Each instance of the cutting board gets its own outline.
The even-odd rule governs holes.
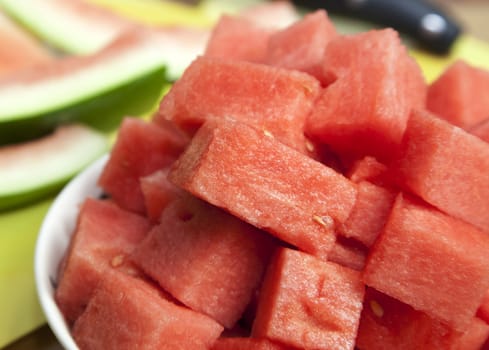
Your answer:
[[[33,272],[33,260],[35,244],[38,231],[44,216],[52,201],[52,197],[44,200],[18,209],[0,213],[0,311],[0,348],[46,322],[38,303],[35,288]],[[125,16],[153,25],[167,25],[180,24],[196,27],[210,27],[224,10],[231,13],[237,10],[235,3],[227,1],[208,1],[200,2],[198,6],[192,7],[175,3],[166,3],[160,0],[89,0],[94,3],[111,8]],[[464,59],[475,65],[489,69],[489,45],[468,35],[463,35],[456,44],[450,56],[440,57],[412,48],[411,53],[419,62],[428,81],[433,80],[451,62],[459,58]],[[348,32],[364,30],[372,28],[371,24],[352,21],[344,18],[333,18],[340,31]],[[238,3],[242,6],[257,1],[248,0]]]

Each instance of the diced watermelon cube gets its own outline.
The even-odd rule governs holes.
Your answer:
[[[183,195],[183,191],[172,183],[167,178],[170,169],[168,166],[167,168],[163,168],[149,175],[140,178],[140,184],[144,199],[145,206],[148,218],[153,222],[158,223],[162,212],[169,203],[175,199]]]
[[[413,107],[423,107],[425,103],[426,85],[420,69],[408,54],[406,49],[401,43],[397,33],[391,29],[384,29],[331,40],[327,47],[323,64],[325,76],[330,76],[329,80],[334,82],[322,91],[312,112],[307,119],[305,131],[311,138],[325,143],[342,154],[356,157],[371,155],[382,161],[390,159],[400,144],[410,112]]]
[[[130,276],[119,273],[110,273],[105,275],[101,283],[97,288],[85,311],[76,322],[73,329],[73,336],[78,346],[82,349],[98,349],[102,350],[113,349],[172,349],[186,349],[190,350],[209,349],[222,332],[223,327],[209,317],[173,303],[164,298],[153,285]]]
[[[134,250],[133,257],[136,264],[178,300],[189,307],[210,316],[228,328],[232,328],[243,313],[260,283],[273,246],[271,237],[264,233],[221,210],[195,198],[187,196],[172,202],[164,211],[160,220],[160,225],[151,230],[147,238]]]
[[[389,215],[395,199],[397,192],[375,185],[367,181],[362,181],[357,185],[358,193],[356,203],[349,217],[339,228],[339,234],[349,238],[354,238],[368,247],[372,246],[383,227]]]
[[[302,151],[307,152],[303,127],[306,117],[310,112],[320,88],[318,80],[309,75],[301,72],[282,69],[265,65],[246,62],[205,57],[200,57],[193,62],[161,102],[158,119],[165,118],[172,120],[183,129],[192,133],[207,120],[222,120],[226,118],[234,119],[251,124],[272,134],[284,143]]]
[[[433,113],[453,124],[465,129],[469,129],[489,117],[489,71],[472,66],[462,60],[458,60],[452,64],[429,86],[427,98],[427,109]]]
[[[324,54],[326,46],[331,39],[337,35],[335,27],[324,10],[317,10],[316,12],[308,14],[301,20],[282,30],[271,35],[269,41],[266,62],[274,66],[298,70],[309,73],[321,81],[323,69],[322,64]]]
[[[412,308],[412,307],[371,288],[367,288],[361,317],[356,346],[361,350],[380,349],[411,349],[438,350],[442,349],[459,350],[479,350],[489,332],[489,326],[483,324],[477,319],[473,318],[467,331],[461,333],[452,329],[440,321]]]
[[[122,123],[114,146],[111,152],[110,157],[99,179],[99,184],[121,207],[141,214],[145,213],[144,199],[139,182],[140,178],[150,174],[159,169],[172,163],[189,141],[180,134],[175,133],[173,129],[146,122],[140,119],[132,118],[125,118]]]
[[[205,50],[205,56],[239,60],[262,63],[265,59],[270,35],[273,31],[270,29],[261,27],[256,23],[245,18],[227,15],[223,15],[213,29]]]
[[[486,256],[489,249],[489,236],[473,226],[449,216],[433,208],[405,197],[401,194],[397,199],[386,224],[376,243],[371,249],[364,272],[363,278],[366,284],[417,309],[437,318],[458,330],[463,331],[469,324],[489,287],[489,261]]]
[[[119,269],[131,273],[136,272],[135,268],[129,260],[128,256],[139,242],[145,237],[151,226],[146,218],[121,209],[113,203],[103,200],[87,199],[81,208],[76,229],[62,267],[60,278],[55,294],[57,304],[68,322],[72,324],[83,311],[96,286],[99,282],[102,274],[109,269]]]
[[[197,196],[219,207],[223,208],[242,219],[309,253],[325,258],[333,246],[335,239],[335,226],[346,220],[352,210],[356,197],[356,188],[349,180],[322,164],[288,147],[267,134],[244,124],[230,121],[218,124],[206,123],[195,136],[187,149],[178,160],[169,176],[170,180]]]
[[[292,350],[292,348],[278,343],[273,342],[267,339],[248,338],[237,337],[233,338],[219,338],[214,344],[210,350]]]
[[[485,231],[489,232],[489,200],[489,145],[478,138],[424,111],[415,111],[410,118],[403,141],[400,153],[397,158],[391,165],[391,170],[401,185],[441,210],[460,219],[467,221]]]
[[[278,253],[269,267],[261,292],[257,315],[251,332],[254,337],[265,337],[294,347],[306,349],[353,349],[362,307],[364,288],[359,272],[341,266],[334,263],[322,261],[306,253],[284,248]]]

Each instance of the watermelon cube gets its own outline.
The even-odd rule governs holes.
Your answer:
[[[441,210],[451,215],[468,222],[485,231],[489,232],[489,177],[489,144],[455,126],[424,111],[414,111],[410,117],[400,152],[397,158],[391,165],[391,170],[401,185]]]
[[[383,227],[389,215],[395,199],[397,192],[375,185],[367,181],[362,181],[357,185],[358,193],[356,203],[349,217],[339,228],[339,234],[345,237],[357,240],[368,247],[372,246]]]
[[[438,116],[453,124],[465,129],[469,129],[489,117],[489,71],[472,66],[460,59],[453,63],[429,86],[427,98],[427,109]]]
[[[223,15],[213,29],[205,50],[205,56],[247,61],[260,63],[265,60],[269,38],[273,30],[261,27],[256,23],[248,19],[240,17],[227,15]]]
[[[251,338],[236,337],[232,338],[219,338],[214,344],[210,350],[291,350],[294,349],[285,345],[273,342],[270,340],[262,338],[263,339]]]
[[[162,296],[154,285],[121,273],[114,272],[106,274],[97,288],[85,311],[76,322],[73,328],[73,336],[78,346],[82,349],[104,350],[109,349],[172,349],[186,349],[190,350],[209,349],[222,332],[223,327],[209,317],[173,303]]]
[[[408,54],[406,49],[401,43],[397,33],[391,29],[384,29],[355,35],[350,37],[339,37],[332,40],[327,46],[323,63],[325,77],[334,82],[322,91],[312,112],[307,118],[305,131],[312,139],[320,141],[329,145],[340,154],[359,157],[369,155],[383,161],[391,158],[400,144],[410,112],[413,107],[423,107],[425,103],[426,85],[420,69]]]
[[[445,349],[458,350],[479,350],[489,332],[489,326],[485,325],[479,320],[473,317],[467,332],[459,332],[422,312],[414,309],[412,307],[371,288],[367,288],[357,338],[356,347],[361,350],[380,349],[412,349],[435,350]]]
[[[161,101],[158,119],[164,118],[172,120],[183,129],[191,133],[197,129],[207,120],[222,120],[226,118],[230,118],[251,124],[270,133],[286,144],[307,153],[303,127],[306,117],[310,112],[320,88],[318,80],[309,75],[301,72],[282,69],[261,64],[207,57],[199,57],[187,69],[183,75],[173,86],[169,93]]]
[[[145,213],[144,197],[139,182],[141,177],[148,175],[159,169],[172,163],[189,141],[180,134],[175,133],[174,129],[161,123],[158,125],[134,118],[125,118],[122,123],[114,146],[111,152],[110,157],[99,179],[99,184],[121,207],[141,214]]]
[[[131,273],[136,271],[129,259],[129,255],[137,244],[145,237],[151,226],[147,219],[143,217],[122,209],[113,203],[103,200],[87,199],[81,208],[76,229],[66,256],[63,263],[60,277],[55,294],[56,302],[69,324],[74,322],[82,312],[105,271],[112,269],[122,270]]]
[[[144,198],[144,202],[148,218],[154,223],[158,223],[162,212],[167,205],[175,199],[183,195],[183,191],[172,183],[167,178],[170,168],[166,167],[159,170],[149,175],[140,178],[140,185]]]
[[[135,250],[132,257],[136,264],[179,301],[191,308],[212,317],[227,328],[232,328],[244,312],[260,282],[273,247],[272,240],[270,236],[243,222],[223,211],[191,196],[186,196],[172,202],[164,211],[160,219],[160,225],[155,227]]]
[[[333,170],[276,140],[268,134],[242,123],[230,121],[221,124],[205,123],[195,136],[187,149],[177,161],[169,175],[171,181],[197,196],[228,211],[251,224],[267,231],[286,242],[310,253],[325,259],[335,241],[335,227],[346,220],[352,210],[356,197],[356,188],[350,181]]]
[[[399,194],[386,224],[376,243],[371,249],[364,272],[363,278],[366,284],[417,309],[424,312],[458,330],[463,331],[468,327],[489,287],[489,261],[486,256],[489,249],[489,236],[473,226],[449,216],[432,207]]]
[[[329,41],[337,35],[335,28],[324,10],[317,10],[317,11],[306,15],[304,18],[288,27],[271,35],[269,41],[266,59],[266,63],[276,66],[306,72],[314,76],[320,81],[322,80],[322,63],[325,50]]]
[[[257,314],[252,331],[253,337],[263,337],[298,348],[307,349],[353,349],[362,307],[364,287],[358,272],[330,262],[325,262],[305,253],[283,247],[278,253],[269,267],[262,289]]]
[[[389,173],[389,170],[387,165],[378,161],[376,158],[370,156],[366,156],[353,161],[345,172],[346,175],[352,182],[359,183],[363,181],[367,181],[379,186],[389,188],[396,188],[395,181]]]

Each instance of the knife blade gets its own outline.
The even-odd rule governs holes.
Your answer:
[[[434,53],[441,54],[447,54],[462,31],[461,27],[454,18],[450,16],[432,2],[425,0],[293,0],[294,4],[310,9],[326,9],[329,13],[343,15],[373,22],[381,26],[391,27],[413,38],[424,48]]]

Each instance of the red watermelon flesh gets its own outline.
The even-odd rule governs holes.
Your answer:
[[[312,254],[325,258],[333,246],[335,239],[335,226],[346,220],[354,204],[356,197],[356,187],[340,174],[318,162],[288,147],[267,134],[244,124],[229,121],[218,124],[206,123],[195,136],[186,151],[177,161],[169,176],[171,181],[197,196],[217,206],[225,209],[240,218],[271,233],[277,237]]]
[[[210,350],[293,350],[293,348],[277,343],[271,341],[267,339],[247,338],[236,337],[234,338],[221,338],[216,341]]]
[[[283,247],[269,266],[262,290],[256,318],[253,325],[252,336],[257,337],[263,337],[299,348],[312,349],[353,349],[361,311],[364,289],[359,272],[352,270],[330,262],[325,262],[305,253],[289,249]]]
[[[127,275],[116,273],[110,273],[105,275],[100,285],[96,290],[85,311],[76,322],[73,329],[73,336],[78,346],[82,349],[104,350],[111,349],[172,349],[204,350],[209,348],[222,332],[223,327],[210,318],[186,308],[172,303],[163,297],[153,285]]]
[[[346,238],[338,235],[336,241],[332,249],[328,255],[328,260],[337,264],[359,271],[363,270],[365,264],[368,251],[363,245],[354,240]]]
[[[488,184],[489,164],[489,145],[478,138],[424,111],[416,111],[411,115],[402,144],[401,151],[397,158],[391,165],[391,170],[400,184],[434,206],[447,213],[472,224],[489,233],[489,188]]]
[[[489,290],[487,291],[482,303],[477,312],[477,316],[488,324],[489,324]]]
[[[150,220],[155,223],[158,223],[162,212],[167,205],[175,199],[180,197],[183,195],[183,191],[172,183],[167,178],[170,169],[168,166],[167,168],[163,168],[149,175],[140,178],[140,184],[143,195],[147,215]]]
[[[207,120],[222,120],[227,117],[251,124],[270,133],[286,144],[299,150],[307,152],[303,126],[306,117],[310,112],[314,101],[319,91],[319,82],[309,74],[254,63],[206,57],[200,57],[194,61],[163,99],[160,105],[158,119],[164,118],[172,120],[183,129],[192,133]]]
[[[81,208],[76,229],[66,256],[55,295],[56,301],[67,321],[71,324],[81,314],[100,279],[102,274],[106,271],[113,268],[132,273],[136,271],[134,266],[130,262],[128,256],[134,248],[145,236],[151,227],[148,220],[140,216],[121,209],[112,202],[88,198]]]
[[[426,314],[411,307],[372,288],[367,288],[365,294],[364,305],[360,322],[356,346],[361,350],[393,349],[406,350],[416,349],[431,350],[479,350],[488,334],[489,326],[484,325],[474,317],[466,333],[457,332],[438,320],[430,317]]]
[[[99,179],[99,184],[121,207],[141,214],[145,213],[144,197],[140,185],[140,178],[150,174],[163,167],[170,165],[182,151],[188,142],[182,135],[175,133],[173,128],[167,127],[162,122],[158,125],[134,118],[125,118],[120,127],[116,142],[111,152],[110,157]]]
[[[489,236],[475,227],[458,220],[420,202],[399,195],[387,222],[375,245],[371,249],[364,272],[363,278],[366,284],[419,310],[425,312],[432,317],[439,319],[458,330],[464,331],[469,324],[489,287],[489,261],[486,256],[489,249]],[[466,284],[470,281],[470,287]]]
[[[465,129],[469,129],[484,120],[489,118],[489,71],[472,66],[462,60],[458,60],[453,63],[429,86],[427,98],[427,109],[438,116],[453,124]]]
[[[372,246],[383,227],[389,215],[396,196],[397,192],[373,184],[367,181],[362,181],[357,185],[358,193],[356,203],[348,219],[343,223],[339,229],[339,234],[349,238],[354,238],[368,247]]]
[[[389,188],[396,188],[395,179],[393,179],[389,172],[388,166],[386,164],[379,162],[375,157],[367,156],[353,161],[345,172],[346,176],[352,181],[356,183],[359,183],[363,181],[367,181],[379,186]]]
[[[339,37],[328,44],[323,62],[324,75],[334,82],[322,91],[312,112],[307,119],[305,132],[313,139],[327,144],[342,155],[359,157],[369,155],[383,161],[391,158],[400,144],[410,112],[413,107],[423,107],[425,103],[426,85],[420,69],[408,55],[396,32],[390,29],[386,29],[364,33],[349,37]]]
[[[273,31],[270,29],[261,27],[256,23],[245,18],[226,15],[223,15],[213,29],[205,50],[205,56],[239,60],[253,62],[263,62],[265,58],[268,44],[269,37]]]
[[[190,196],[186,196],[173,202],[164,210],[160,224],[151,231],[148,236],[134,251],[133,258],[136,264],[178,300],[193,309],[208,315],[228,328],[232,328],[243,313],[260,282],[273,247],[271,237],[221,210]]]
[[[482,122],[474,126],[474,127],[469,130],[470,133],[478,137],[484,141],[488,143],[489,143],[489,118]]]
[[[296,22],[290,26],[274,34],[270,37],[266,59],[266,63],[274,66],[303,71],[315,76],[318,80],[322,81],[322,63],[325,50],[328,43],[337,33],[325,10],[317,10],[316,12],[308,14],[301,20]]]

